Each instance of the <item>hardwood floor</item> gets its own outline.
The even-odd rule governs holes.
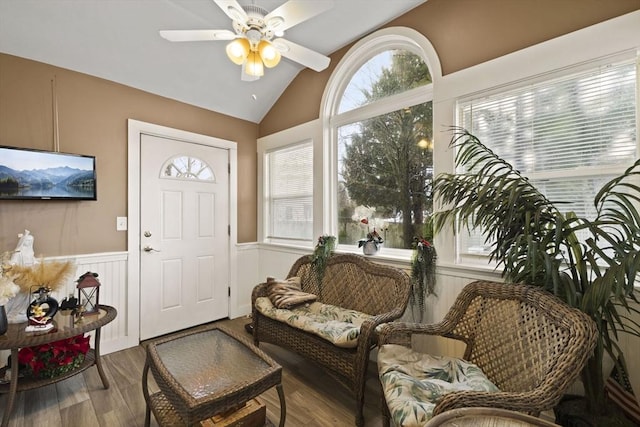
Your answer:
[[[145,404],[142,392],[141,379],[145,356],[144,343],[139,346],[103,356],[103,366],[111,386],[106,391],[102,385],[95,366],[81,374],[58,383],[39,389],[18,393],[9,427],[29,427],[33,426],[62,427],[122,426],[131,427],[144,425]],[[270,344],[261,344],[260,348],[283,366],[283,385],[287,408],[287,427],[309,426],[314,427],[337,426],[354,426],[354,399],[342,386],[314,365],[297,355]],[[370,365],[365,402],[365,414],[366,426],[381,426],[380,404],[381,394],[376,376],[375,364]],[[266,404],[268,417],[277,424],[279,417],[279,402],[276,390],[272,388],[258,398]],[[249,337],[243,328],[248,319],[241,318],[219,322],[240,333]],[[6,405],[7,396],[3,394],[0,398],[0,416]],[[151,393],[157,391],[157,386],[152,382],[150,386]],[[152,415],[151,426],[158,426]]]

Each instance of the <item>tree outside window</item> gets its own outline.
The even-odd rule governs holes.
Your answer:
[[[365,113],[376,109],[362,109],[365,114],[358,114],[357,109],[363,106],[389,102],[389,98],[418,87],[431,84],[431,78],[427,65],[419,56],[405,50],[384,51],[372,58],[355,73],[343,95],[339,111],[357,119],[337,127],[338,159],[338,232],[340,244],[354,244],[375,227],[384,240],[385,247],[410,249],[414,237],[428,234],[425,228],[433,209],[432,197],[433,165],[433,125],[431,100],[408,98],[404,105],[394,102],[394,110],[380,114],[369,116]]]

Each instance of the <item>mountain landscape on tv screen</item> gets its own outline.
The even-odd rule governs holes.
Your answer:
[[[46,198],[51,197],[92,198],[95,193],[95,179],[93,171],[71,168],[67,166],[44,169],[24,170],[19,171],[0,164],[0,196],[27,197],[37,197]]]

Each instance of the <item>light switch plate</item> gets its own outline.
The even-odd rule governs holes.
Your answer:
[[[127,217],[117,217],[116,224],[116,230],[119,231],[126,231],[127,229]]]

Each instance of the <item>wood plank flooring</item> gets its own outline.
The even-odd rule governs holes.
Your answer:
[[[136,347],[103,356],[103,366],[111,386],[106,391],[102,386],[97,370],[93,367],[79,375],[43,388],[18,393],[9,427],[29,427],[34,426],[59,427],[127,426],[126,427],[144,426],[145,405],[141,383],[145,354],[144,343]],[[283,366],[283,385],[287,408],[287,427],[309,426],[314,427],[339,426],[354,426],[354,399],[342,386],[314,365],[293,353],[269,344],[261,344],[260,348]],[[365,414],[366,426],[381,426],[380,404],[381,394],[375,372],[375,364],[370,365],[365,402]],[[276,390],[272,388],[258,398],[266,404],[268,417],[277,424],[279,417],[279,402]],[[241,318],[219,322],[240,333],[250,337],[243,328],[248,319]],[[6,405],[7,396],[0,396],[0,417]],[[157,386],[152,381],[150,387],[151,392],[157,391]],[[153,415],[151,425],[158,427]]]

